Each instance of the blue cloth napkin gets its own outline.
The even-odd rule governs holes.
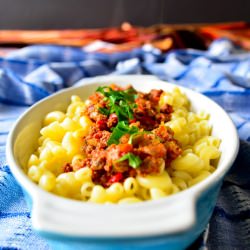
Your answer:
[[[0,249],[50,249],[45,241],[35,234],[31,229],[30,212],[25,203],[22,191],[14,179],[5,161],[5,145],[8,132],[12,124],[20,114],[26,110],[32,104],[56,91],[73,85],[82,78],[106,74],[153,74],[165,80],[200,91],[214,100],[227,110],[235,123],[242,141],[238,157],[232,169],[225,179],[220,195],[209,226],[203,234],[190,248],[195,249],[250,249],[250,54],[238,47],[228,40],[222,39],[212,43],[207,51],[199,51],[191,49],[170,51],[166,55],[149,45],[127,52],[108,54],[91,52],[86,48],[79,48],[45,45],[30,46],[13,52],[4,58],[0,58],[0,195]]]

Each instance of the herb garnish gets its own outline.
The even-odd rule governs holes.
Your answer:
[[[120,90],[116,91],[109,87],[105,86],[103,87],[98,87],[96,91],[104,95],[104,101],[108,101],[106,107],[100,107],[99,112],[107,116],[113,113],[117,114],[118,120],[117,126],[113,128],[112,133],[107,143],[109,147],[112,144],[118,144],[121,137],[126,134],[130,134],[129,144],[132,144],[133,136],[139,134],[139,128],[135,126],[129,126],[129,120],[134,119],[133,113],[133,109],[137,107],[135,100],[137,96],[136,91],[132,88],[120,91]],[[122,162],[120,161],[128,160],[129,166],[134,168],[138,168],[142,161],[140,158],[132,153],[127,153],[117,160],[117,162]]]
[[[132,153],[128,153],[124,155],[119,159],[118,158],[117,162],[122,162],[120,161],[128,160],[129,164],[129,166],[133,167],[134,168],[138,168],[140,165],[142,161],[140,158]]]
[[[106,108],[99,108],[100,113],[101,113],[108,116],[109,114],[116,113],[117,117],[118,117],[118,121],[127,121],[131,119],[133,119],[133,109],[137,106],[134,102],[136,97],[136,91],[132,88],[127,89],[122,91],[120,90],[116,91],[109,87],[105,86],[101,87],[98,87],[96,91],[99,92],[104,95],[106,101],[107,99],[108,103],[108,107]]]
[[[108,116],[110,112],[109,111],[107,108],[104,108],[100,107],[99,110],[99,112],[107,116]]]
[[[108,145],[115,144],[119,144],[119,140],[123,135],[127,134],[131,134],[131,135],[138,132],[139,130],[139,128],[135,126],[131,126],[131,127],[124,121],[120,121],[115,128],[114,128],[112,133],[107,143]]]

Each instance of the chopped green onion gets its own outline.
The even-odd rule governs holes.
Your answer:
[[[119,121],[126,121],[134,119],[133,114],[133,109],[137,106],[134,102],[136,97],[136,91],[132,88],[130,88],[126,90],[120,91],[116,91],[109,87],[105,86],[103,87],[98,87],[96,91],[102,93],[107,101],[109,101],[108,104],[110,108],[111,109],[108,109],[109,113],[105,110],[106,111],[102,110],[99,109],[102,114],[107,114],[116,113],[117,116]]]
[[[119,144],[119,140],[123,135],[128,134],[133,134],[138,132],[139,130],[139,128],[135,126],[130,127],[125,121],[120,121],[122,122],[118,122],[117,126],[113,129],[112,133],[107,143],[108,145],[115,144]]]
[[[129,166],[133,167],[134,168],[138,168],[140,165],[142,161],[140,158],[132,153],[128,153],[124,155],[119,159],[116,161],[119,162],[123,161],[128,160],[129,164]]]
[[[101,106],[98,110],[100,113],[105,115],[108,116],[110,112],[109,111],[107,108],[103,108]]]

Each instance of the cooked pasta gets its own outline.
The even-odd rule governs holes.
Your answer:
[[[204,111],[196,113],[190,110],[190,104],[185,94],[176,88],[171,92],[164,92],[160,90],[153,90],[148,94],[137,92],[131,87],[123,89],[115,85],[109,87],[101,88],[85,102],[79,96],[71,96],[71,102],[65,112],[56,110],[49,113],[44,117],[37,148],[30,157],[27,163],[27,174],[29,178],[43,189],[64,197],[90,202],[110,204],[110,203],[127,204],[150,200],[155,200],[175,194],[192,186],[205,179],[214,172],[221,153],[219,149],[220,139],[211,135],[212,128],[209,122],[209,115]],[[122,96],[127,99],[118,99]],[[131,102],[132,94],[134,98]]]

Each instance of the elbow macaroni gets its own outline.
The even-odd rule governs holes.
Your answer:
[[[80,161],[84,159],[84,155],[80,152],[81,144],[81,138],[87,135],[90,129],[92,123],[87,116],[82,115],[82,109],[86,104],[77,96],[72,96],[70,104],[65,113],[60,111],[52,111],[45,116],[43,123],[44,127],[40,131],[41,136],[38,141],[39,146],[36,152],[31,155],[27,164],[27,176],[45,190],[59,195],[65,197],[86,201],[98,203],[112,203],[127,204],[134,203],[146,200],[154,200],[174,194],[186,189],[192,186],[206,178],[216,170],[215,162],[219,160],[220,154],[219,147],[221,142],[217,137],[211,136],[211,127],[208,121],[210,116],[204,112],[194,113],[189,110],[189,102],[186,96],[176,87],[171,93],[163,93],[160,99],[159,105],[168,104],[172,105],[174,109],[171,120],[165,124],[174,131],[174,136],[181,144],[184,152],[176,159],[172,162],[170,167],[166,170],[162,169],[161,173],[157,175],[153,175],[130,177],[126,179],[123,183],[115,183],[107,188],[97,185],[92,182],[92,172],[90,168],[86,167],[73,172],[63,173],[62,167],[65,163]]]

